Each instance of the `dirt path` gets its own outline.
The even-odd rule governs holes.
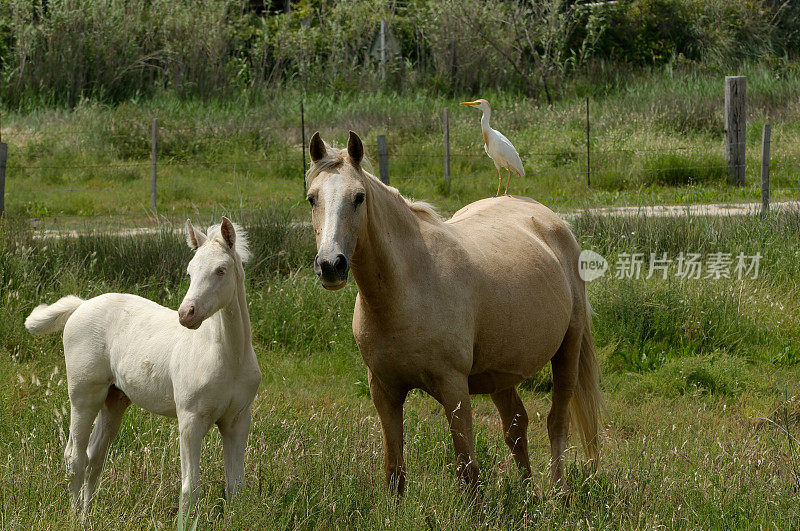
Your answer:
[[[696,216],[724,216],[751,215],[761,212],[761,203],[718,203],[712,204],[637,206],[607,207],[572,211],[560,214],[569,218],[585,214],[626,217],[635,216],[661,217]],[[124,236],[150,235],[158,234],[165,229],[157,227],[141,227],[107,231],[97,231],[106,234]],[[90,231],[47,229],[36,233],[35,238],[49,238],[76,237],[92,233]],[[770,203],[771,210],[800,210],[800,200]],[[183,225],[172,228],[173,233],[183,233]],[[310,222],[294,222],[293,226],[309,226]]]
[[[610,207],[575,211],[573,215],[588,213],[598,215],[625,216],[635,216],[640,215],[656,217],[671,217],[688,215],[693,216],[719,216],[750,215],[762,212],[761,203],[720,203],[716,204],[670,205],[642,206]],[[800,209],[800,200],[770,203],[771,210],[795,210]]]

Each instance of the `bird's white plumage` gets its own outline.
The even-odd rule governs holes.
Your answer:
[[[481,123],[481,127],[484,140],[484,148],[486,153],[493,161],[498,172],[503,168],[521,177],[525,175],[525,171],[520,157],[513,145],[502,133],[490,127],[489,122],[491,111],[489,103],[483,99],[479,99],[472,102],[464,102],[461,104],[476,107],[482,111]],[[506,188],[506,193],[508,188],[508,182]],[[500,189],[498,185],[498,194]]]
[[[520,176],[525,176],[525,171],[521,159],[517,151],[508,139],[501,133],[489,126],[487,134],[490,143],[483,145],[488,156],[494,161],[495,165],[498,169],[505,168],[515,173]]]

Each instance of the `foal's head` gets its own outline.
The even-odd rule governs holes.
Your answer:
[[[241,264],[249,258],[246,235],[243,230],[223,216],[221,224],[212,226],[207,230],[207,235],[198,230],[187,219],[186,226],[187,244],[196,251],[187,268],[191,280],[188,291],[178,310],[179,320],[182,325],[191,329],[198,329],[203,321],[232,302],[237,293],[237,286],[243,282]]]
[[[357,134],[351,131],[346,150],[329,149],[317,133],[312,137],[309,149],[313,165],[309,173],[310,183],[307,198],[312,208],[312,219],[318,251],[314,261],[314,269],[326,289],[335,290],[344,286],[347,280],[351,259],[365,215],[365,201],[367,193],[362,178],[361,162],[364,154],[363,145]]]

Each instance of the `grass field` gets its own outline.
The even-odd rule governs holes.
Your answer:
[[[185,100],[167,92],[148,100],[133,100],[113,107],[87,101],[70,110],[44,109],[24,114],[4,111],[2,137],[9,145],[6,196],[7,209],[19,217],[36,217],[43,226],[140,226],[157,220],[150,210],[150,124],[153,118],[160,120],[158,216],[173,221],[223,210],[259,209],[269,202],[289,206],[304,200],[299,103],[304,101],[307,137],[319,129],[325,139],[343,145],[351,128],[363,137],[372,166],[377,173],[376,134],[387,134],[391,182],[407,195],[434,202],[443,212],[452,212],[464,204],[496,192],[495,168],[483,152],[478,113],[457,103],[480,96],[488,98],[495,109],[491,123],[510,138],[522,155],[528,177],[514,180],[510,191],[535,198],[559,210],[608,205],[675,204],[758,200],[761,125],[772,122],[771,196],[775,200],[800,197],[800,98],[796,89],[800,80],[800,71],[790,66],[781,69],[755,65],[742,68],[748,79],[747,186],[738,189],[727,186],[723,148],[723,88],[725,72],[714,70],[663,70],[626,76],[606,85],[578,87],[573,95],[544,108],[524,97],[506,93],[466,94],[450,97],[423,93],[370,93],[304,94],[294,89],[215,100]],[[448,192],[443,182],[442,111],[449,107],[452,172],[452,189]],[[581,93],[591,96],[592,187],[586,185],[585,102]]]
[[[251,231],[255,259],[246,272],[255,347],[264,377],[258,394],[246,463],[248,489],[230,507],[224,504],[221,441],[216,433],[206,439],[201,467],[205,494],[194,515],[201,528],[293,528],[372,527],[429,529],[542,527],[613,528],[670,527],[789,528],[799,526],[800,438],[800,292],[800,213],[740,218],[634,218],[579,217],[573,225],[580,242],[614,262],[631,253],[762,253],[761,268],[757,279],[618,279],[611,273],[589,284],[589,297],[597,314],[594,324],[608,409],[603,424],[603,455],[598,473],[586,471],[576,439],[566,455],[570,499],[554,498],[547,486],[549,448],[546,432],[550,380],[547,369],[521,387],[531,420],[529,431],[534,476],[530,484],[522,483],[502,439],[499,418],[486,396],[474,401],[476,447],[483,481],[480,504],[472,504],[457,485],[450,434],[436,401],[420,392],[412,393],[405,407],[406,456],[409,466],[407,495],[397,503],[383,488],[379,424],[368,395],[365,372],[350,331],[355,286],[330,294],[319,286],[310,268],[314,252],[311,230],[290,223],[308,211],[279,204],[259,210],[225,208]],[[0,231],[0,461],[1,525],[5,528],[69,528],[69,501],[61,457],[69,418],[60,335],[33,338],[21,324],[34,305],[71,293],[87,297],[110,291],[131,291],[176,308],[188,285],[184,271],[190,252],[180,236],[167,228],[159,235],[128,237],[98,233],[77,238],[38,239],[21,219],[11,217]],[[176,525],[179,472],[176,423],[132,408],[112,449],[90,528],[170,528]],[[212,222],[208,206],[194,221]]]

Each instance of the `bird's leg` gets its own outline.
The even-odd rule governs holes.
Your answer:
[[[497,169],[498,173],[498,176],[499,180],[498,184],[498,188],[496,193],[496,197],[499,196],[500,189],[502,184],[502,177],[499,168]]]
[[[508,177],[508,178],[505,189],[505,194],[503,195],[508,195],[508,188],[510,181],[510,170],[507,169]]]

